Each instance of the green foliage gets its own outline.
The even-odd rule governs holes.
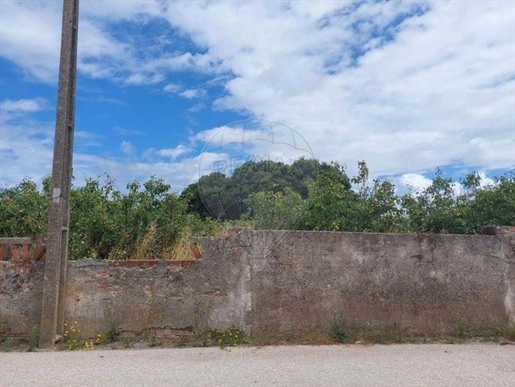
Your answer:
[[[452,185],[452,180],[448,178],[443,178],[441,170],[437,169],[436,174],[431,185],[416,196],[408,194],[403,196],[402,201],[403,206],[406,210],[410,224],[409,229],[414,232],[431,233],[463,233],[468,231],[462,221],[462,217],[464,208],[467,204],[467,199],[463,196],[456,197]]]
[[[449,178],[444,178],[442,171],[438,169],[431,185],[420,192],[410,192],[401,196],[396,195],[394,184],[387,180],[374,180],[372,184],[368,184],[368,170],[364,162],[359,162],[359,175],[351,179],[357,190],[347,190],[328,176],[321,175],[314,184],[310,194],[309,210],[305,212],[298,228],[310,230],[325,230],[363,232],[444,233],[467,234],[480,233],[483,226],[490,225],[515,225],[515,173],[512,171],[497,179],[495,185],[484,187],[479,186],[480,177],[476,174],[470,174],[461,182],[464,192],[458,195],[455,192],[455,183]]]
[[[72,258],[108,258],[109,254],[118,241],[119,230],[117,228],[120,226],[116,217],[116,207],[118,207],[121,195],[119,191],[115,190],[112,180],[107,177],[102,185],[99,180],[88,179],[84,186],[72,190],[70,205],[71,209],[70,228],[70,254]]]
[[[330,332],[332,340],[337,343],[343,344],[348,342],[350,338],[350,335],[348,330],[344,323],[340,320],[338,319],[334,319],[331,323],[330,328]]]
[[[190,213],[195,213],[199,215],[202,219],[211,218],[210,212],[204,203],[199,187],[199,183],[197,182],[189,185],[183,190],[179,198],[187,203],[187,211]],[[207,177],[201,177],[201,179],[205,179]]]
[[[40,329],[39,325],[34,325],[36,326],[33,326],[29,334],[28,343],[28,351],[30,352],[37,348],[39,344],[40,333]]]
[[[490,225],[515,225],[515,177],[514,170],[495,180],[496,184],[491,186],[479,187],[479,176],[473,173],[466,176],[461,182],[465,192],[459,195],[454,194],[452,179],[443,178],[441,170],[437,169],[435,178],[430,186],[417,195],[406,194],[401,199],[401,204],[406,216],[405,216],[408,232],[469,234],[480,233],[483,226]]]
[[[25,178],[20,184],[13,188],[0,190],[0,212],[1,216],[0,229],[0,236],[29,236],[40,237],[46,235],[48,216],[48,193],[37,189],[37,184]]]
[[[133,340],[127,337],[123,337],[122,340],[123,348],[127,349],[132,348],[133,344],[134,344]]]
[[[303,200],[300,194],[287,187],[284,192],[263,191],[252,194],[245,202],[249,210],[249,217],[255,220],[257,227],[261,229],[291,229],[295,228],[296,224],[301,218],[307,206],[307,201]]]
[[[515,326],[511,326],[511,327],[506,328],[504,332],[504,337],[509,340],[514,341],[515,341]]]
[[[105,175],[102,179],[88,179],[83,186],[74,188],[71,193],[70,244],[70,259],[84,258],[119,259],[185,258],[189,253],[189,236],[206,236],[223,233],[228,227],[249,226],[265,229],[292,229],[361,232],[447,233],[466,234],[480,233],[484,225],[515,225],[515,171],[511,171],[496,179],[494,185],[481,187],[479,174],[468,174],[461,182],[461,193],[456,195],[456,183],[437,170],[431,186],[419,192],[409,192],[401,196],[397,194],[393,182],[386,180],[369,180],[369,173],[365,162],[358,163],[358,175],[349,180],[343,166],[336,163],[321,163],[317,160],[299,159],[291,165],[270,161],[246,162],[229,177],[217,172],[201,177],[198,183],[190,185],[178,197],[164,180],[153,177],[143,183],[131,182],[123,192],[117,189],[112,179]],[[50,178],[45,178],[41,189],[32,181],[25,179],[15,187],[0,190],[0,235],[5,237],[46,236],[47,230],[48,203],[50,199]]]
[[[474,225],[476,230],[483,225],[515,225],[515,171],[512,171],[497,179],[495,186],[489,186],[482,189],[476,189],[474,193],[474,200],[470,202],[470,208],[469,215]]]
[[[216,329],[211,329],[197,333],[199,337],[202,341],[202,346],[206,347],[211,346],[218,346],[222,348],[240,345],[248,342],[248,337],[246,332],[231,325],[226,328],[227,329],[221,331]]]
[[[159,345],[160,345],[160,343],[157,338],[155,332],[150,332],[148,337],[148,341],[149,347],[155,347]]]
[[[143,184],[134,182],[127,185],[127,193],[122,193],[114,188],[114,182],[107,177],[102,185],[98,180],[89,179],[85,186],[72,190],[71,211],[71,234],[70,249],[72,258],[90,257],[108,259],[146,259],[171,257],[182,236],[190,232],[199,235],[209,234],[215,227],[210,221],[203,222],[196,214],[187,214],[187,207],[185,201],[180,199],[163,180],[153,177]]]
[[[310,185],[310,191],[308,207],[299,223],[299,228],[309,230],[356,231],[360,221],[358,217],[357,206],[358,195],[349,188],[342,176],[346,176],[343,167],[336,163],[332,163],[330,169],[324,169],[317,177],[316,181]]]
[[[180,196],[187,201],[187,210],[193,212],[204,218],[210,214],[215,220],[236,220],[246,216],[249,210],[247,200],[254,194],[262,192],[279,193],[296,192],[304,199],[308,198],[310,184],[321,174],[327,175],[338,181],[348,189],[350,186],[349,179],[337,165],[322,163],[317,160],[300,158],[291,165],[269,160],[257,161],[248,161],[236,168],[231,176],[227,176],[219,172],[214,172],[209,175],[201,177],[198,182],[187,187]]]
[[[109,329],[105,335],[105,339],[107,343],[112,343],[119,340],[120,337],[122,333],[121,327],[117,324],[115,323],[111,323]]]
[[[80,349],[89,350],[94,349],[95,345],[101,344],[101,336],[97,332],[96,339],[84,340],[80,339],[78,321],[70,322],[66,321],[64,325],[63,342],[66,349],[71,350],[75,350]]]

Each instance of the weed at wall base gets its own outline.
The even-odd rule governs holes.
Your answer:
[[[330,326],[330,333],[332,340],[337,343],[343,344],[348,342],[349,340],[349,332],[343,321],[342,321],[338,319],[333,319]]]
[[[515,325],[513,325],[505,329],[504,333],[504,337],[508,340],[515,341]]]
[[[105,335],[106,342],[108,343],[112,343],[119,340],[120,337],[122,333],[122,330],[118,323],[110,323],[109,328]]]
[[[80,329],[77,321],[72,322],[66,321],[64,325],[63,343],[66,349],[71,350],[76,350],[80,349],[89,350],[96,348],[94,347],[102,343],[101,333],[97,332],[94,339],[90,339],[84,340],[79,339]]]
[[[204,347],[214,346],[218,346],[222,348],[235,346],[248,343],[248,336],[246,332],[231,325],[222,331],[215,329],[210,329],[197,333],[198,336],[202,341],[201,345]]]
[[[40,328],[38,324],[31,329],[28,342],[28,351],[30,352],[37,348],[39,343],[40,332]]]

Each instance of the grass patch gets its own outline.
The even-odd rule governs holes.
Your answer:
[[[29,336],[28,343],[28,351],[34,351],[37,347],[38,349],[40,334],[40,328],[38,324],[31,329]]]
[[[333,319],[330,326],[330,335],[332,339],[335,343],[338,343],[343,344],[348,342],[350,338],[349,330],[347,328],[343,322],[339,319]]]
[[[199,332],[197,334],[201,341],[203,347],[218,346],[222,348],[229,347],[233,347],[239,345],[248,343],[248,336],[246,332],[231,325],[224,330],[210,329]]]
[[[513,341],[515,341],[515,325],[513,326],[511,326],[505,329],[503,336],[508,340]]]
[[[8,338],[3,338],[0,345],[0,350],[3,352],[12,352],[14,351],[19,352],[24,351],[28,351],[28,347],[26,341],[24,340],[7,337]]]
[[[117,341],[121,338],[122,330],[118,323],[111,323],[107,332],[105,335],[105,339],[107,343],[112,343]]]
[[[467,330],[463,325],[457,324],[451,332],[428,335],[422,335],[411,331],[397,324],[379,329],[366,329],[348,325],[340,319],[334,319],[325,330],[319,328],[297,332],[284,332],[274,335],[270,335],[258,333],[252,336],[252,344],[260,346],[269,345],[286,345],[290,344],[303,345],[352,344],[401,344],[405,343],[424,344],[438,343],[459,344],[469,342],[485,342],[506,344],[511,341],[515,341],[515,327],[501,328],[479,332]]]

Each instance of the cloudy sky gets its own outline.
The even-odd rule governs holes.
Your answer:
[[[515,3],[511,1],[254,1],[80,0],[78,84],[74,160],[75,184],[80,184],[86,178],[108,173],[122,186],[131,180],[145,180],[152,175],[166,179],[176,191],[214,169],[230,172],[229,166],[248,159],[270,158],[288,162],[301,155],[346,164],[350,174],[356,172],[356,161],[365,159],[373,176],[389,177],[402,185],[426,186],[435,168],[440,166],[448,176],[458,178],[471,171],[480,171],[491,178],[515,167]],[[0,187],[16,185],[26,176],[39,181],[51,171],[61,25],[62,2],[46,0],[0,0]]]

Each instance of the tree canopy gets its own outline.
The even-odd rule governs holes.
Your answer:
[[[370,180],[367,165],[360,161],[358,175],[349,179],[343,167],[336,163],[326,163],[308,159],[299,159],[290,165],[270,161],[248,162],[237,168],[230,177],[218,172],[200,178],[198,182],[190,185],[177,195],[164,180],[153,177],[143,183],[131,182],[123,192],[115,188],[114,182],[108,177],[87,180],[83,186],[73,188],[71,194],[70,255],[72,259],[87,257],[110,259],[153,258],[179,258],[188,247],[190,235],[201,236],[219,234],[229,227],[244,226],[262,229],[284,229],[410,233],[445,233],[468,234],[480,233],[483,226],[490,225],[515,226],[515,171],[510,171],[495,179],[494,185],[482,186],[479,175],[474,173],[465,176],[460,182],[461,190],[457,194],[455,182],[437,170],[430,186],[419,192],[408,192],[398,195],[394,183],[386,179]],[[26,179],[15,187],[0,190],[0,237],[46,236],[50,182],[47,177],[39,190],[36,183]]]
[[[252,195],[261,192],[283,193],[296,192],[304,199],[308,198],[310,185],[322,177],[328,181],[330,180],[344,189],[350,189],[350,182],[343,169],[336,163],[329,164],[313,159],[300,158],[291,165],[269,160],[259,161],[248,161],[236,168],[231,176],[227,176],[219,172],[214,172],[206,176],[202,176],[197,183],[190,184],[183,192],[180,197],[187,202],[189,212],[194,212],[203,217],[210,215],[216,220],[235,220],[240,219],[249,211],[248,200]]]

